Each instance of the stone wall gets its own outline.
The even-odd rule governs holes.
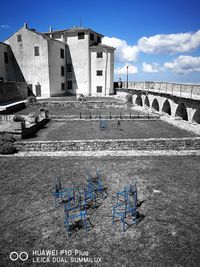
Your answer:
[[[23,100],[27,98],[28,97],[27,84],[24,82],[8,82],[0,81],[0,103],[12,101],[17,100]]]
[[[15,146],[18,151],[41,151],[45,152],[54,151],[95,151],[114,150],[112,151],[121,150],[149,150],[147,151],[156,150],[200,150],[200,137],[195,137],[193,138],[162,138],[158,139],[154,138],[148,139],[131,139],[123,140],[125,139],[115,140],[83,140],[61,141],[39,141],[35,142],[31,141],[29,142],[23,141],[15,143]]]

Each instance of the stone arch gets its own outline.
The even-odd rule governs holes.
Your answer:
[[[145,106],[150,107],[150,104],[148,96],[145,96],[145,98],[144,102]]]
[[[157,99],[155,98],[152,103],[152,109],[153,109],[157,111],[159,111],[159,104]]]
[[[193,117],[192,120],[193,123],[197,123],[200,124],[200,108],[195,111],[197,112],[195,112]]]
[[[171,107],[169,101],[166,99],[163,105],[162,110],[163,112],[168,114],[171,115]]]
[[[185,103],[180,103],[177,108],[175,113],[175,117],[179,117],[183,119],[184,120],[188,121],[188,115],[187,110],[184,104]]]
[[[135,103],[139,106],[143,106],[142,99],[143,98],[139,95],[138,95],[135,101]]]

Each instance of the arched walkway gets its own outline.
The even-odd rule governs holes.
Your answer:
[[[197,123],[200,124],[200,109],[197,109],[199,110],[195,110],[197,111],[195,112],[193,117],[192,120],[193,123]]]
[[[162,111],[165,113],[166,113],[170,115],[171,115],[171,107],[169,101],[166,99],[163,105]]]
[[[176,110],[175,117],[179,117],[183,119],[184,120],[188,121],[188,117],[187,110],[184,104],[182,103],[180,103],[177,108]]]
[[[155,111],[159,111],[159,107],[158,100],[156,99],[154,99],[152,103],[152,109],[157,110]]]
[[[139,94],[136,99],[135,103],[140,106],[143,106],[142,102],[142,98]]]
[[[146,95],[145,99],[144,104],[145,102],[145,106],[150,107],[150,103],[148,97]]]

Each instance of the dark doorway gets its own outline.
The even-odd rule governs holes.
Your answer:
[[[35,86],[36,88],[36,97],[41,97],[41,85],[39,84]]]

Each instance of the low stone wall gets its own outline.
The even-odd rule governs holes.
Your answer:
[[[28,96],[27,84],[24,82],[10,82],[0,81],[0,103],[12,101],[17,100],[23,100],[27,98]]]
[[[74,108],[78,108],[83,107],[87,109],[92,108],[90,109],[99,108],[106,108],[113,107],[117,108],[122,106],[126,106],[124,102],[120,102],[117,98],[115,102],[115,100],[105,102],[103,101],[83,101],[85,102],[77,101],[41,101],[35,104],[35,105],[39,105],[43,107],[55,107]]]
[[[115,121],[118,119],[123,120],[121,121],[127,120],[131,120],[129,121],[136,120],[157,120],[161,117],[158,115],[156,115],[149,113],[146,115],[141,115],[138,111],[138,114],[137,115],[133,115],[130,111],[130,114],[128,115],[121,114],[121,115],[101,115],[103,116],[93,115],[77,115],[65,116],[59,115],[61,116],[55,115],[51,115],[51,120],[56,121],[75,121],[79,120],[88,121],[98,121],[101,119],[105,119],[111,121]]]
[[[15,146],[18,151],[41,151],[45,152],[54,151],[94,151],[115,150],[113,151],[122,150],[149,150],[147,151],[156,150],[200,150],[200,137],[195,137],[193,138],[162,138],[158,139],[154,138],[148,139],[144,139],[110,140],[83,140],[61,141],[35,141],[27,142],[23,141],[15,143]]]

